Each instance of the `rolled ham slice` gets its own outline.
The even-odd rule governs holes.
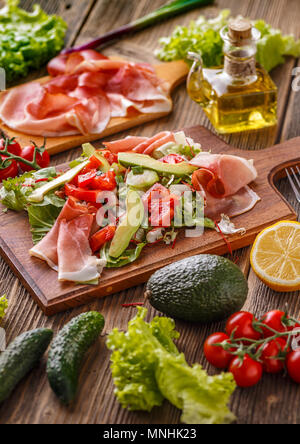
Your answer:
[[[226,197],[234,194],[257,178],[257,172],[252,161],[236,156],[224,154],[225,155],[217,154],[213,154],[202,152],[189,162],[191,164],[200,168],[198,169],[207,170],[214,175],[212,179],[217,185],[217,189],[219,189],[219,197]],[[203,182],[204,187],[209,184],[206,176],[204,184]]]
[[[58,260],[58,279],[61,281],[88,282],[99,278],[104,266],[106,265],[106,260],[96,258],[98,257],[92,255],[92,251],[89,244],[89,238],[93,221],[93,215],[89,214],[83,214],[70,221],[63,219],[60,224],[57,246]]]
[[[69,221],[81,215],[91,213],[95,210],[91,210],[86,206],[82,204],[75,199],[71,197],[69,197],[57,219],[54,225],[44,238],[37,244],[29,250],[30,255],[37,257],[47,262],[50,267],[56,271],[57,271],[58,267],[58,257],[57,246],[60,224],[62,220]]]

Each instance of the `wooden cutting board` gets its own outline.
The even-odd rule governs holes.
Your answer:
[[[167,115],[172,111],[166,112],[143,114],[137,114],[131,117],[118,117],[112,118],[104,131],[100,134],[93,134],[84,136],[80,135],[60,137],[47,137],[47,150],[51,155],[62,152],[75,147],[79,146],[84,143],[94,141],[128,129],[159,118]],[[154,67],[159,78],[166,82],[167,91],[170,97],[172,92],[178,85],[184,81],[187,76],[189,69],[186,63],[182,60],[173,62],[159,64]],[[44,138],[26,134],[13,130],[8,127],[0,120],[0,130],[10,137],[16,137],[22,147],[29,145],[32,140],[39,146],[43,145]],[[36,81],[43,83],[47,81],[50,77],[44,77]],[[1,92],[0,98],[6,92]],[[113,58],[117,59],[117,57],[111,57]]]
[[[224,254],[228,252],[227,247],[218,233],[212,230],[206,230],[203,236],[196,238],[184,238],[184,230],[180,233],[174,249],[169,246],[162,245],[146,246],[140,257],[135,263],[118,269],[105,269],[102,275],[98,286],[85,286],[59,282],[57,278],[57,273],[52,270],[42,261],[29,255],[28,251],[32,246],[32,242],[28,220],[26,213],[9,212],[0,214],[0,253],[13,270],[41,308],[48,315],[85,303],[96,297],[103,297],[137,285],[147,281],[151,274],[158,269],[172,262],[200,253]],[[252,244],[257,234],[266,227],[280,220],[297,220],[297,215],[275,187],[274,181],[284,176],[284,167],[300,164],[300,137],[288,141],[260,151],[246,151],[233,148],[204,128],[198,126],[191,128],[185,129],[186,134],[202,144],[204,149],[211,149],[213,153],[228,153],[254,160],[258,173],[258,179],[250,186],[257,192],[261,199],[254,209],[247,213],[233,219],[237,227],[245,227],[247,231],[245,235],[238,234],[229,237],[233,250],[241,248]]]

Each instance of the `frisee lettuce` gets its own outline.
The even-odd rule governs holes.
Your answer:
[[[149,411],[155,406],[160,406],[165,398],[182,411],[181,421],[190,424],[216,424],[233,422],[235,418],[227,406],[230,397],[236,386],[231,373],[225,373],[215,376],[209,376],[197,363],[190,367],[186,361],[183,353],[179,352],[173,340],[178,338],[179,334],[175,329],[175,324],[172,319],[165,317],[156,317],[149,323],[143,321],[148,311],[144,308],[138,307],[138,315],[128,323],[128,331],[124,333],[115,328],[108,336],[107,347],[112,350],[111,361],[111,368],[115,386],[115,394],[122,406],[131,410],[144,410]]]
[[[203,61],[204,67],[218,66],[223,63],[223,41],[220,35],[220,30],[229,23],[230,10],[224,9],[215,19],[207,19],[202,15],[196,21],[192,21],[188,27],[182,26],[177,26],[174,30],[170,37],[164,37],[159,40],[160,48],[156,50],[156,56],[162,60],[169,61],[183,59],[190,63],[187,57],[189,51],[201,54]],[[261,33],[261,38],[258,42],[257,47],[257,61],[268,71],[285,61],[284,56],[292,56],[296,58],[300,56],[300,40],[297,40],[291,35],[284,36],[281,31],[273,28],[263,20],[257,20],[252,23]]]

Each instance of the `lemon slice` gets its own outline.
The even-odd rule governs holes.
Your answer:
[[[286,292],[300,290],[300,223],[291,221],[282,221],[274,225],[263,230],[257,237],[253,246],[250,259],[253,270],[262,281],[271,288],[280,292]]]

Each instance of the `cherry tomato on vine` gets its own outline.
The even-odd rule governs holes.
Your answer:
[[[262,350],[262,355],[261,353],[260,359],[263,365],[263,370],[268,373],[272,373],[273,374],[281,372],[284,368],[284,360],[276,359],[282,351],[283,352],[286,346],[286,341],[282,338],[279,337],[261,346]]]
[[[19,156],[21,155],[21,147],[19,143],[17,142],[16,142],[15,138],[11,138],[13,139],[7,139],[8,141],[7,149],[9,153]],[[0,150],[4,150],[5,148],[6,139],[5,138],[1,138],[3,139],[0,139]]]
[[[300,348],[288,354],[286,361],[286,365],[288,372],[289,376],[297,383],[300,384]]]
[[[2,161],[1,163],[0,176],[0,180],[1,182],[9,178],[13,178],[17,176],[18,174],[18,166],[16,161],[12,159],[10,159],[4,156],[1,156]],[[5,162],[6,158],[8,160]]]
[[[222,332],[218,332],[209,336],[206,340],[204,344],[204,354],[208,362],[217,368],[224,369],[228,368],[233,356],[230,352],[225,350],[220,346],[216,346],[213,344],[220,343],[225,341],[229,341],[229,336]]]
[[[37,150],[36,158],[36,162],[41,168],[45,168],[49,166],[50,162],[50,158],[49,154],[43,147],[40,149],[33,144],[27,146],[22,149],[21,153],[21,157],[29,161],[33,161],[34,155],[34,151]],[[32,167],[21,162],[20,161],[20,166],[23,171],[29,171],[33,169]]]
[[[282,322],[282,320],[285,316],[285,312],[278,310],[272,310],[263,315],[261,322],[271,328],[277,332],[281,333],[289,330],[288,329]],[[262,327],[264,337],[269,337],[274,335],[274,332],[273,332],[267,328]]]
[[[234,313],[228,320],[226,324],[226,333],[230,336],[234,331],[234,339],[245,338],[255,340],[260,340],[261,334],[253,328],[252,323],[255,319],[252,313],[241,311],[240,312]]]
[[[233,375],[237,385],[244,388],[254,386],[259,382],[262,377],[263,371],[263,366],[258,362],[254,360],[247,354],[244,357],[242,363],[239,357],[234,358],[230,363],[229,370]]]

